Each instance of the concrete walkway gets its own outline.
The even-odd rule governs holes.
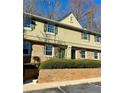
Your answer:
[[[38,90],[42,89],[51,88],[63,86],[72,85],[80,84],[87,83],[100,82],[101,81],[100,78],[91,78],[89,79],[85,79],[77,80],[69,81],[57,82],[45,83],[41,84],[35,83],[28,83],[23,85],[23,90],[24,92],[29,91]]]

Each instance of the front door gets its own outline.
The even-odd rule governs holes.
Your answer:
[[[73,48],[71,51],[71,59],[75,59],[75,50]]]
[[[60,55],[59,53],[59,58],[64,58],[65,56],[65,49],[64,48],[60,48],[60,53],[59,51]]]

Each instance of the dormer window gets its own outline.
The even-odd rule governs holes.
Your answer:
[[[73,23],[73,17],[71,16],[70,18],[70,22]]]

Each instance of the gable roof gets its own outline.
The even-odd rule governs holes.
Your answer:
[[[91,34],[97,35],[101,35],[101,33],[90,31],[86,29],[72,26],[67,24],[63,23],[60,22],[55,20],[49,19],[48,18],[36,15],[30,13],[24,12],[23,14],[26,16],[28,16],[33,19],[38,21],[45,22],[43,23],[49,22],[61,27],[71,29],[75,31],[86,32],[87,32]]]
[[[67,15],[65,16],[67,17],[63,17],[65,18],[59,21],[59,22],[63,23],[77,27],[82,28],[82,27],[72,12],[71,12]]]
[[[72,13],[73,12],[70,12],[58,20],[56,21],[60,21],[64,19]]]

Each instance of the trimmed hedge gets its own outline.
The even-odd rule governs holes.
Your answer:
[[[101,66],[101,62],[97,60],[86,60],[88,59],[80,60],[76,60],[62,59],[57,59],[53,58],[55,59],[51,59],[44,62],[40,64],[39,69],[56,69],[71,68],[100,68]]]

